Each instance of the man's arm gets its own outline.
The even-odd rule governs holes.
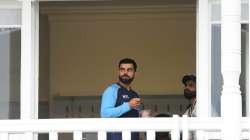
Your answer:
[[[110,87],[108,88],[104,91],[104,92],[102,96],[101,111],[101,117],[104,118],[113,118],[118,117],[127,112],[131,109],[129,104],[130,103],[126,102],[121,105],[117,107],[115,107],[117,96],[117,89],[113,88],[114,87]]]

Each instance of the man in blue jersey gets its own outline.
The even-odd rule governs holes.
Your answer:
[[[129,118],[139,117],[139,113],[138,108],[140,105],[140,99],[137,93],[131,88],[131,84],[135,76],[137,68],[137,64],[134,60],[129,58],[126,58],[119,61],[118,70],[119,75],[118,76],[119,80],[118,82],[111,85],[105,90],[102,96],[101,111],[101,117],[104,118],[126,118],[131,117]],[[122,133],[118,132],[111,132],[107,133],[107,140],[122,140]],[[131,140],[139,140],[139,133],[134,132],[132,133],[131,134]]]

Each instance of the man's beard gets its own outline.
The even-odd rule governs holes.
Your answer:
[[[127,75],[121,75],[123,76],[119,76],[119,78],[120,82],[121,82],[126,85],[127,85],[131,84],[134,78],[134,77],[131,78]]]
[[[196,97],[196,91],[191,91],[187,89],[184,89],[184,97],[189,100]]]

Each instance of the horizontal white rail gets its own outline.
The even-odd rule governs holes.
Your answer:
[[[98,140],[106,140],[106,132],[122,132],[124,140],[130,140],[130,132],[146,132],[149,140],[155,140],[155,132],[171,131],[172,140],[179,140],[180,131],[183,131],[183,137],[185,138],[188,131],[192,131],[201,130],[205,131],[206,135],[206,139],[221,139],[221,131],[223,124],[223,118],[198,118],[178,117],[176,116],[172,118],[100,118],[72,119],[49,119],[27,120],[0,120],[0,139],[8,140],[8,134],[15,134],[46,133],[50,133],[50,140],[58,140],[58,133],[73,133],[74,140],[82,140],[82,133],[87,132],[94,132],[98,133]],[[242,138],[249,138],[249,131],[250,125],[249,118],[242,118],[241,124],[242,128]]]

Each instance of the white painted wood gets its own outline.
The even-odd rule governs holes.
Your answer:
[[[179,121],[179,116],[178,115],[174,115],[173,117],[174,121],[173,119],[174,124],[174,128],[171,132],[171,139],[174,140],[179,140],[180,138],[180,128],[179,123],[180,119]]]
[[[124,130],[126,131],[122,131],[122,140],[131,140],[131,131],[130,131]]]
[[[98,140],[106,140],[106,132],[122,131],[133,132],[152,132],[152,136],[154,131],[172,131],[172,140],[179,140],[179,133],[180,128],[185,128],[191,131],[200,130],[207,131],[207,138],[217,139],[222,137],[220,132],[223,128],[223,124],[224,122],[222,118],[202,118],[188,117],[180,118],[175,116],[175,118],[150,118],[144,119],[132,118],[120,119],[116,118],[108,119],[97,119],[99,118],[91,119],[53,119],[31,120],[0,120],[0,133],[20,134],[25,133],[49,133],[51,140],[58,140],[58,132],[63,133],[82,132],[88,133],[89,132],[98,132]],[[247,131],[249,129],[250,119],[245,117],[241,119],[241,130]],[[244,133],[242,137],[246,138],[249,133]],[[134,124],[134,128],[131,128],[131,124]],[[111,124],[117,124],[115,125],[109,125]],[[76,134],[79,136],[80,134]]]
[[[221,111],[224,123],[222,131],[223,133],[223,139],[229,140],[233,140],[240,139],[241,135],[240,123],[240,119],[242,112],[242,105],[240,88],[239,83],[239,78],[241,71],[241,27],[240,22],[241,0],[222,0],[221,3],[222,10],[221,33],[221,44],[222,72],[224,85],[223,83],[223,89],[221,99]]]
[[[9,138],[9,137],[8,133],[0,133],[0,140],[8,140]]]
[[[148,130],[147,133],[146,137],[147,136],[146,140],[155,140],[156,134],[155,136],[155,131],[153,130]]]
[[[205,140],[206,136],[205,135],[205,131],[199,130],[195,132],[197,133],[196,134],[197,140]]]
[[[98,131],[98,140],[106,140],[107,136],[106,131]]]
[[[34,68],[34,80],[33,78],[34,84],[34,118],[37,119],[38,119],[38,115],[39,101],[39,67],[39,3],[38,1],[34,1],[33,3],[32,1],[32,41],[34,56],[33,54],[33,60],[32,64]]]
[[[184,140],[188,140],[188,132],[189,134],[188,129],[188,116],[187,115],[183,115],[182,120],[183,118],[182,129],[182,139]]]
[[[24,132],[23,140],[34,140],[34,136],[32,132],[26,132],[25,134]]]
[[[197,37],[196,35],[197,45],[196,49],[197,53],[196,52],[197,57],[196,60],[197,66],[196,71],[197,69],[197,116],[207,117],[210,116],[211,112],[211,49],[209,32],[211,32],[210,30],[209,17],[209,5],[208,0],[200,0],[198,1],[197,10]]]
[[[39,3],[37,2],[31,2],[31,0],[24,0],[26,1],[22,1],[22,24],[21,33],[22,31],[21,38],[22,45],[21,50],[21,119],[37,119],[38,117],[38,81],[39,49]]]
[[[74,131],[73,136],[73,140],[82,140],[83,139],[82,134],[82,132],[80,131]]]
[[[0,25],[0,28],[21,28],[21,25]]]
[[[32,35],[31,31],[32,23],[31,13],[32,9],[31,2],[30,0],[26,0],[22,2],[22,18],[21,39],[21,119],[33,119],[34,117],[34,67],[31,61],[34,59],[34,55],[32,43]]]
[[[56,132],[49,132],[49,140],[58,140],[58,133]]]

